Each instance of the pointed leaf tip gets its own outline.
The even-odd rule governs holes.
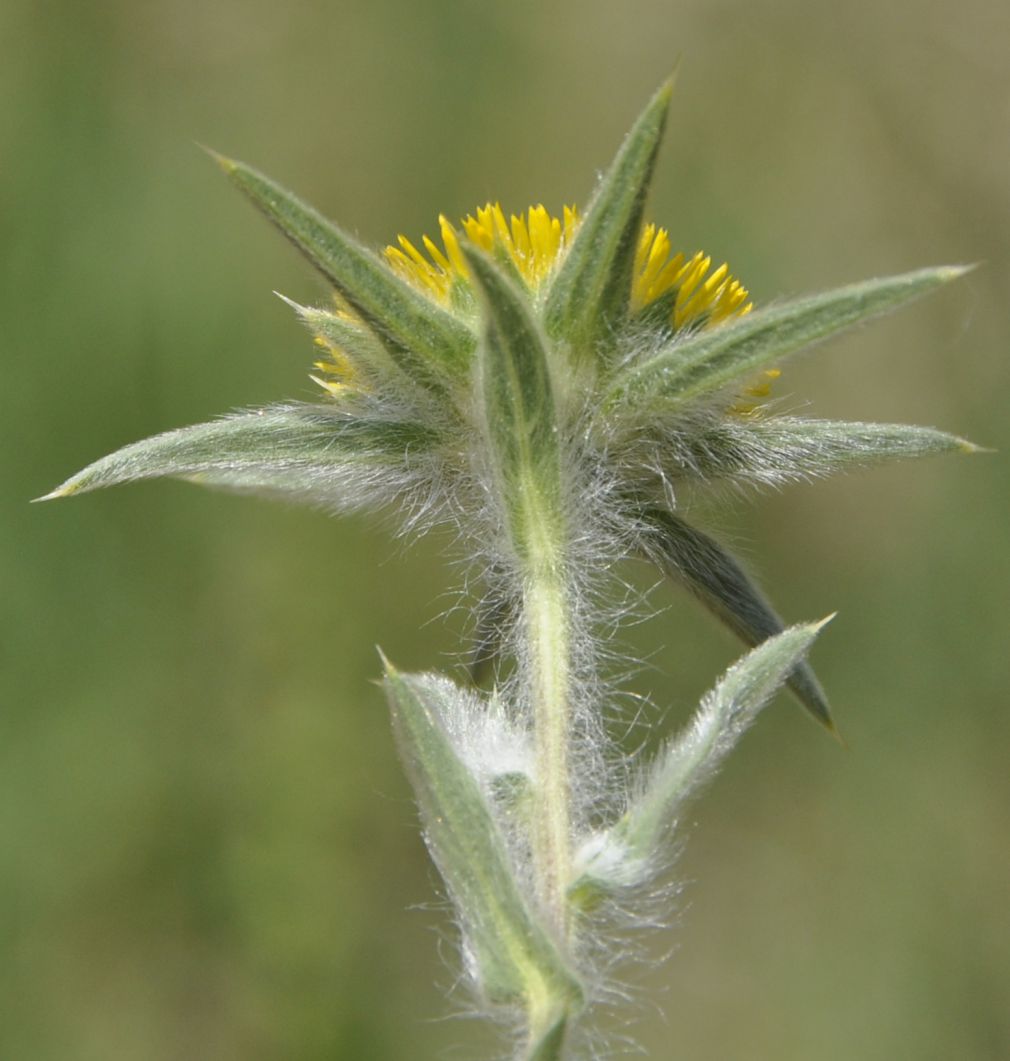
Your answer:
[[[35,504],[60,499],[71,496],[80,491],[75,482],[76,476],[65,482],[46,494],[31,499],[29,503]]]
[[[656,91],[653,98],[660,106],[668,107],[673,95],[679,71],[679,63],[671,73],[660,85]]]
[[[274,290],[272,294],[286,304],[290,308],[294,310],[299,316],[303,316],[305,313],[310,312],[310,309],[278,291]]]
[[[948,282],[959,278],[975,270],[979,265],[979,263],[961,263],[937,267],[936,271],[942,282]]]
[[[238,167],[238,163],[234,160],[220,153],[206,145],[196,140],[196,146],[206,153],[221,169],[225,173],[229,175],[235,171]]]

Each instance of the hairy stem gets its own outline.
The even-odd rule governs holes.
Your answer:
[[[568,752],[570,721],[569,687],[570,683],[570,627],[566,588],[554,565],[545,565],[545,569],[534,574],[527,583],[525,606],[525,633],[529,655],[529,694],[532,700],[537,778],[533,833],[533,843],[538,897],[551,927],[561,943],[568,937],[568,918],[566,896],[571,864],[570,835],[570,790]]]
[[[565,520],[555,500],[534,493],[527,504],[524,539],[526,543],[523,612],[520,635],[525,641],[525,685],[532,713],[536,775],[531,838],[536,896],[543,921],[564,953],[568,950],[571,930],[567,889],[571,879],[571,795],[569,753],[572,708],[571,689],[572,606],[566,559]],[[570,995],[550,993],[547,997],[527,997],[527,1036],[522,1061],[560,1061],[565,1055],[566,1029],[574,1012]]]

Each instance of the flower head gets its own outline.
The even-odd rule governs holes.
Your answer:
[[[401,233],[395,246],[386,246],[384,256],[391,269],[424,297],[479,326],[478,298],[460,239],[492,257],[536,304],[549,289],[550,277],[560,265],[580,226],[580,217],[575,206],[565,206],[561,218],[552,216],[542,204],[529,207],[524,215],[506,215],[500,204],[487,203],[462,220],[458,230],[443,214],[439,218],[441,245],[425,234],[420,241],[422,249]],[[686,329],[710,328],[747,314],[753,307],[746,288],[730,274],[726,262],[713,269],[712,259],[700,250],[689,257],[679,251],[673,254],[668,231],[650,223],[640,233],[635,255],[630,302],[631,319],[648,318],[652,328],[665,326],[670,334]],[[329,355],[315,364],[322,376],[313,379],[335,397],[355,382],[353,358],[324,332],[314,340]],[[750,395],[766,397],[769,385],[764,379],[756,388],[747,388]],[[353,313],[343,313],[344,320],[353,326]],[[776,377],[779,370],[768,370],[765,376]]]
[[[641,230],[635,255],[630,304],[633,313],[638,313],[662,299],[669,325],[674,330],[689,326],[711,326],[744,314],[752,308],[745,288],[729,274],[726,263],[712,271],[712,259],[700,251],[687,259],[682,251],[672,254],[669,233],[650,223]],[[565,206],[561,218],[553,217],[542,204],[529,207],[525,215],[506,216],[499,203],[487,203],[462,220],[461,229],[471,243],[498,261],[535,299],[571,244],[581,223],[577,208]],[[426,235],[422,239],[423,253],[404,235],[397,236],[397,245],[385,248],[385,257],[400,276],[445,306],[473,303],[473,291],[458,231],[443,214],[439,219],[442,248]]]
[[[960,275],[957,267],[924,269],[754,311],[745,287],[705,254],[675,252],[667,230],[643,222],[642,209],[664,123],[668,90],[662,90],[641,115],[584,212],[568,206],[556,217],[540,205],[508,216],[497,203],[478,208],[457,226],[440,216],[438,241],[424,235],[418,245],[402,235],[380,255],[373,254],[273,182],[241,163],[218,158],[225,172],[313,263],[334,288],[335,307],[294,307],[312,330],[321,353],[315,377],[327,394],[319,405],[288,404],[158,436],[97,461],[48,496],[63,496],[130,479],[174,475],[209,484],[297,496],[333,508],[403,502],[409,517],[467,521],[475,539],[497,542],[493,568],[508,571],[522,533],[509,525],[512,493],[527,476],[508,466],[517,428],[526,446],[545,444],[569,481],[592,493],[594,512],[567,489],[569,534],[584,533],[584,520],[625,528],[622,544],[652,558],[751,644],[777,632],[782,624],[735,559],[710,537],[687,523],[678,507],[679,485],[690,480],[777,484],[886,460],[974,448],[954,436],[926,428],[812,420],[774,414],[761,402],[781,362],[796,351]],[[523,353],[495,369],[513,377],[495,399],[487,351],[496,332]],[[816,717],[828,722],[826,701],[805,664],[792,675],[792,688]],[[514,413],[521,419],[504,428],[495,421]]]

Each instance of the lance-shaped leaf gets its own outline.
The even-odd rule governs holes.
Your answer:
[[[595,892],[611,893],[642,884],[665,865],[665,841],[685,800],[710,778],[756,716],[798,664],[825,622],[793,626],[768,640],[733,665],[701,703],[686,731],[669,742],[660,752],[624,815],[613,827],[589,840],[578,857],[581,875],[571,891],[579,899]]]
[[[724,417],[688,430],[680,430],[677,424],[662,425],[660,444],[655,449],[655,466],[672,481],[684,475],[709,479],[727,479],[759,485],[779,485],[894,461],[957,452],[965,455],[987,451],[964,439],[932,428],[910,425],[836,421],[773,416],[759,417]]]
[[[131,444],[87,466],[41,500],[63,497],[125,482],[160,477],[187,478],[217,486],[293,494],[322,503],[339,504],[348,490],[348,472],[356,467],[367,472],[358,488],[367,488],[370,474],[383,483],[382,470],[404,472],[414,454],[419,457],[434,446],[435,434],[418,424],[350,416],[324,406],[290,405],[228,416],[219,420],[174,430]],[[351,503],[365,502],[368,496],[348,497]]]
[[[473,957],[482,990],[493,1003],[525,1002],[528,1009],[543,1012],[579,1006],[583,993],[579,981],[529,907],[512,870],[505,843],[480,785],[459,755],[447,731],[447,720],[456,712],[475,709],[469,697],[447,680],[431,675],[402,675],[386,663],[386,685],[397,742],[418,800],[428,845],[463,920],[468,948]]]
[[[590,348],[607,339],[625,319],[630,302],[634,262],[643,211],[673,87],[671,80],[662,86],[636,121],[602,180],[552,282],[545,310],[546,325],[550,334]]]
[[[754,646],[784,630],[784,624],[761,592],[733,556],[716,541],[667,510],[653,505],[637,515],[646,528],[642,543],[650,558],[671,577],[682,584],[747,645]],[[834,730],[827,699],[811,667],[802,659],[787,678],[788,687],[811,715],[830,730]]]
[[[313,263],[361,318],[381,337],[394,359],[411,375],[439,390],[447,377],[458,377],[465,372],[475,341],[470,330],[409,286],[384,266],[376,256],[291,193],[257,171],[240,162],[215,156],[230,179]]]
[[[827,620],[793,626],[755,648],[730,668],[710,693],[704,698],[686,732],[673,739],[659,755],[642,790],[617,827],[618,834],[633,854],[646,859],[656,850],[658,841],[684,801],[709,779],[759,712],[779,689],[809,648]]]
[[[522,295],[483,252],[470,245],[465,248],[466,257],[481,297],[484,319],[484,332],[479,349],[480,381],[491,456],[516,553],[526,561],[552,560],[563,529],[559,525],[561,502],[560,462],[554,401],[546,345]]]
[[[740,379],[754,376],[761,368],[865,320],[871,319],[966,273],[967,267],[944,266],[858,283],[816,295],[757,310],[730,324],[700,330],[686,336],[675,336],[664,349],[628,366],[616,379],[609,395],[610,402],[624,399],[661,401],[672,407],[722,389]]]
[[[981,448],[963,438],[931,428],[911,425],[836,421],[783,417],[742,420],[734,432],[740,444],[740,462],[744,476],[761,481],[774,483],[801,476],[817,476],[894,461],[956,452],[966,454],[984,452]]]

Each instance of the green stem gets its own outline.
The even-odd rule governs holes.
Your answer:
[[[525,296],[490,258],[473,248],[463,251],[480,289],[486,319],[479,351],[479,377],[491,467],[521,585],[522,613],[517,635],[525,643],[520,652],[524,696],[532,717],[536,777],[530,834],[536,912],[567,967],[570,930],[567,897],[572,865],[569,755],[571,723],[572,633],[566,492],[563,482],[562,433],[551,380],[551,354]],[[583,994],[576,980],[530,977],[525,992],[528,1038],[521,1055],[525,1061],[561,1061],[568,1015],[582,1004]]]
[[[529,655],[529,693],[532,699],[537,783],[533,825],[533,847],[538,897],[547,919],[559,942],[566,942],[569,930],[566,894],[571,872],[568,741],[570,726],[569,688],[570,684],[570,628],[565,587],[555,565],[547,564],[530,578],[526,589],[525,612],[526,636]]]

